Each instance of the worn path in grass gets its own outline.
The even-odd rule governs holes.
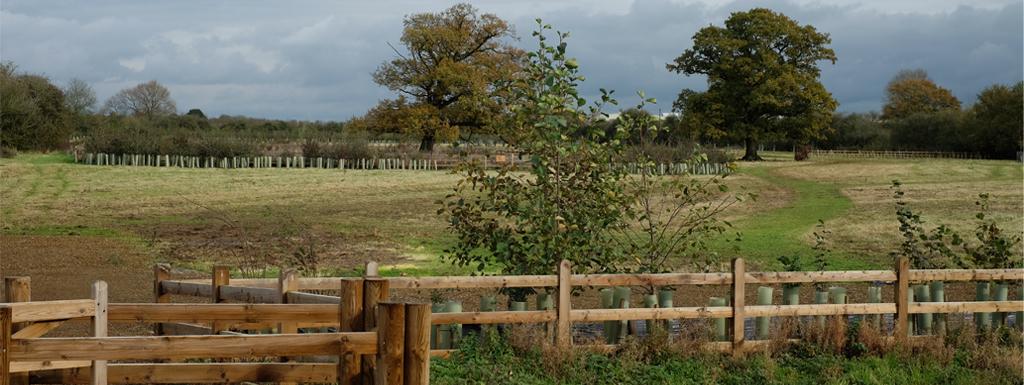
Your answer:
[[[820,220],[825,222],[843,215],[853,206],[852,201],[841,192],[840,186],[830,182],[823,182],[787,177],[775,171],[779,168],[795,166],[777,166],[765,163],[749,165],[740,168],[740,173],[763,179],[781,188],[791,191],[795,195],[789,203],[773,210],[756,214],[733,222],[734,228],[742,234],[741,242],[727,242],[723,238],[714,244],[724,255],[738,255],[750,260],[763,267],[778,267],[777,256],[799,254],[809,262],[813,255],[809,241],[809,237]],[[871,267],[873,263],[861,259],[845,258],[840,254],[834,254],[830,260],[830,267],[834,269],[851,269]]]

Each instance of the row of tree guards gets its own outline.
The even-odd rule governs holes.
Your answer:
[[[911,315],[907,322],[908,329],[912,335],[946,334],[946,314],[923,313]],[[431,332],[431,349],[454,349],[463,333],[462,324],[446,325],[433,325]],[[945,302],[945,283],[940,281],[912,285],[908,295],[908,302]],[[618,286],[600,289],[600,304],[603,309],[630,309],[631,287]],[[1007,301],[1010,293],[1009,282],[976,282],[976,301]],[[603,336],[607,344],[617,344],[628,335],[639,332],[624,321],[603,321]],[[815,287],[814,304],[847,304],[847,288],[838,286],[826,288]],[[1008,313],[974,313],[974,322],[980,332],[1008,325]],[[646,308],[673,308],[674,289],[664,288],[653,294],[644,294],[642,306]],[[781,293],[782,305],[799,305],[801,285],[795,284],[783,284]],[[754,317],[753,333],[756,339],[768,340],[771,333],[771,317]],[[727,318],[716,318],[711,321],[713,338],[718,341],[728,341]],[[759,286],[757,290],[757,305],[774,305],[775,288],[768,286]],[[457,301],[448,301],[432,305],[432,313],[463,312],[462,303]],[[553,296],[545,291],[536,295],[536,310],[554,310]],[[485,295],[480,298],[480,312],[497,311],[497,296]],[[867,303],[882,303],[882,285],[867,286]],[[879,328],[884,325],[880,314],[854,316],[860,321]],[[710,307],[731,306],[726,297],[711,297],[706,304]],[[528,311],[528,301],[510,301],[508,311]],[[820,328],[826,328],[828,316],[811,316],[812,321]],[[1024,318],[1024,312],[1016,312],[1014,323],[1019,326]],[[653,329],[657,321],[649,320],[644,322],[648,331]],[[1019,299],[1024,300],[1024,287],[1019,291]]]
[[[876,151],[872,150],[813,150],[810,155],[818,157],[839,157],[862,158],[879,158],[902,159],[925,158],[962,159],[985,159],[980,153],[959,152],[925,151],[888,151],[880,150]]]
[[[227,169],[250,168],[273,168],[300,169],[313,168],[324,169],[377,170],[436,170],[451,168],[450,164],[429,159],[383,158],[341,159],[318,157],[290,156],[220,157],[207,157],[175,155],[129,154],[88,153],[84,154],[75,153],[75,162],[89,165],[194,168],[222,168]],[[643,172],[658,175],[677,175],[682,174],[713,175],[731,172],[729,166],[724,163],[661,163],[651,164],[629,163],[624,165],[629,173],[636,174]]]

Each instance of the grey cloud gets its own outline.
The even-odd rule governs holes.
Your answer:
[[[399,41],[403,15],[443,9],[453,3],[399,2],[143,2],[110,0],[84,3],[72,1],[5,1],[0,12],[0,59],[14,61],[24,70],[46,74],[60,83],[77,76],[93,84],[102,100],[124,87],[154,78],[169,86],[181,109],[200,107],[209,114],[240,114],[273,118],[343,119],[360,114],[391,93],[373,84],[370,73],[393,54],[386,43]],[[928,7],[915,0],[900,3],[848,0],[839,5],[826,5],[813,1],[763,3],[743,0],[724,4],[682,3],[661,0],[633,2],[603,1],[582,3],[575,1],[524,2],[505,0],[476,3],[482,11],[495,13],[513,22],[521,39],[515,43],[529,50],[535,16],[571,33],[570,52],[580,59],[585,76],[584,93],[593,96],[600,87],[616,89],[623,107],[636,102],[631,93],[640,88],[659,99],[658,110],[668,111],[680,88],[703,88],[704,80],[668,73],[663,66],[691,45],[690,38],[701,26],[720,25],[730,12],[766,5],[830,34],[839,59],[835,65],[823,64],[823,81],[848,112],[880,109],[883,86],[899,68],[921,67],[967,103],[988,84],[1016,82],[1022,78],[1022,3],[987,2],[978,7],[958,5],[956,0]]]

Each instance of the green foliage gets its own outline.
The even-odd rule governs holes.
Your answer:
[[[941,111],[952,110],[958,111],[960,107],[960,102],[950,91],[935,84],[928,76],[924,70],[918,69],[916,70],[904,70],[898,73],[888,84],[886,88],[886,102],[883,108],[882,117],[888,120],[905,118],[917,113],[933,113]]]
[[[367,114],[367,125],[379,130],[407,132],[422,135],[420,151],[432,151],[435,140],[452,138],[487,131],[504,109],[503,102],[507,97],[505,84],[515,77],[519,66],[520,51],[501,40],[513,36],[512,27],[505,21],[492,14],[478,14],[473,5],[462,3],[439,13],[421,13],[406,17],[401,41],[407,53],[396,51],[397,57],[381,65],[373,74],[375,82],[401,95],[397,100],[385,100]]]
[[[827,246],[827,236],[831,234],[831,231],[825,228],[824,221],[819,219],[813,234],[815,242],[811,249],[813,252],[813,257],[810,267],[817,271],[825,271],[828,267],[828,260],[830,259],[832,250]],[[788,255],[781,255],[777,259],[782,265],[784,271],[804,271],[806,268],[800,254],[792,254]],[[824,290],[826,285],[825,283],[815,283],[814,287],[819,291]]]
[[[890,130],[883,125],[878,115],[873,113],[837,113],[833,115],[832,124],[832,131],[822,140],[816,143],[819,147],[835,149],[850,149],[883,150],[890,148]]]
[[[960,235],[945,225],[940,225],[930,230],[925,229],[924,222],[919,213],[915,212],[904,198],[905,193],[899,180],[894,180],[892,186],[896,215],[902,240],[898,250],[890,253],[894,258],[907,256],[913,269],[930,269],[960,267],[966,267],[966,262],[960,255],[955,252],[954,247],[963,245],[963,240]]]
[[[22,150],[51,150],[66,146],[70,134],[69,113],[66,108],[63,91],[44,77],[30,74],[16,73],[16,66],[10,62],[0,63],[0,147]]]
[[[948,109],[943,111],[914,113],[904,118],[888,120],[884,124],[891,132],[891,141],[894,148],[904,150],[960,151],[969,151],[974,150],[971,140],[972,121],[966,119],[968,115],[960,110]]]
[[[623,132],[611,137],[603,130],[588,123],[601,114],[601,104],[613,102],[608,93],[603,93],[601,102],[589,107],[576,88],[581,79],[575,60],[566,56],[566,34],[558,32],[556,45],[549,44],[545,31],[552,29],[538,20],[539,30],[533,33],[539,44],[538,50],[529,53],[523,76],[513,88],[515,95],[506,129],[513,145],[523,153],[531,155],[524,174],[509,164],[495,173],[485,171],[479,163],[469,162],[456,169],[465,176],[443,201],[438,213],[448,215],[450,228],[458,238],[457,245],[446,251],[446,256],[455,265],[475,267],[481,273],[497,268],[504,274],[552,274],[560,260],[570,260],[577,271],[605,271],[614,268],[618,257],[613,246],[613,229],[622,224],[626,214],[623,209],[630,204],[623,182],[624,171],[612,163],[621,157]],[[520,299],[526,292],[514,291],[513,299]]]
[[[642,273],[663,273],[672,271],[679,267],[677,263],[682,262],[707,272],[714,269],[722,262],[719,254],[708,250],[708,242],[729,230],[733,225],[719,218],[722,213],[735,204],[756,196],[746,193],[732,193],[724,181],[728,174],[717,175],[709,178],[694,178],[687,174],[675,176],[659,177],[654,175],[656,164],[651,156],[641,151],[632,160],[640,165],[639,175],[626,179],[627,191],[634,201],[626,209],[626,221],[614,239],[621,243],[621,247],[632,260],[623,265],[623,271]],[[645,149],[660,131],[653,117],[648,114],[624,114],[618,119],[617,132],[636,133],[638,149]],[[707,156],[698,153],[685,162],[694,165],[707,162]],[[642,111],[646,103],[655,102],[640,92],[641,103],[634,110]],[[655,291],[655,287],[647,287],[652,295]]]
[[[977,246],[966,244],[962,245],[976,268],[996,269],[1001,268],[1019,268],[1024,266],[1024,256],[1019,252],[1022,239],[1020,235],[1007,233],[990,217],[989,194],[981,193],[975,203],[980,211],[975,215],[978,221],[975,231],[975,237],[978,242]]]
[[[675,104],[689,124],[697,125],[711,137],[743,141],[746,146],[745,160],[759,160],[756,150],[759,141],[781,135],[801,144],[818,138],[827,130],[837,103],[819,81],[820,71],[816,63],[823,60],[835,62],[835,53],[828,46],[831,42],[828,34],[820,33],[812,26],[801,25],[782,14],[763,8],[757,8],[746,12],[734,12],[725,22],[725,27],[711,26],[703,28],[693,36],[694,45],[666,67],[670,70],[687,75],[701,74],[707,76],[708,88],[706,92],[683,90]]]
[[[978,100],[971,109],[973,124],[969,134],[976,150],[984,153],[988,153],[998,158],[1013,159],[1018,151],[1022,151],[1022,136],[1024,132],[1024,82],[1019,82],[1012,86],[996,85],[988,87],[978,95]]]
[[[873,112],[865,113],[835,114],[832,121],[833,132],[815,143],[818,147],[836,149],[899,150],[970,152],[991,158],[1004,159],[1014,159],[1022,147],[1022,137],[1024,130],[1024,81],[1011,86],[995,84],[978,94],[978,101],[969,110],[960,110],[958,103],[937,107],[918,106],[914,107],[903,106],[900,113],[890,111],[890,116],[883,117]],[[911,77],[896,81],[902,82],[931,80]]]
[[[630,384],[874,384],[882,385],[927,384],[973,385],[982,382],[996,384],[1013,384],[1022,381],[1021,373],[1008,368],[992,367],[967,359],[937,359],[931,355],[890,353],[882,355],[856,354],[848,356],[816,350],[809,354],[793,351],[777,355],[754,354],[741,359],[733,359],[717,354],[661,354],[654,358],[636,357],[621,353],[607,355],[580,350],[569,352],[543,352],[540,348],[522,349],[512,347],[493,333],[479,337],[465,338],[452,358],[431,360],[431,384],[554,384],[577,385]]]

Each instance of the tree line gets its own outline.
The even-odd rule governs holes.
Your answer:
[[[759,160],[758,149],[767,143],[793,146],[797,160],[803,160],[811,147],[838,148],[968,151],[991,157],[1012,158],[1021,150],[1022,110],[1021,85],[993,85],[979,94],[977,103],[965,109],[950,91],[935,84],[924,70],[901,70],[886,87],[886,102],[881,113],[835,113],[838,103],[820,81],[820,64],[837,62],[829,34],[769,9],[759,8],[731,14],[724,24],[703,27],[692,36],[693,45],[665,66],[666,70],[685,76],[705,76],[706,90],[682,89],[672,106],[677,115],[657,122],[650,137],[656,145],[693,147],[697,144],[741,145],[745,148],[743,160]],[[227,117],[208,119],[198,108],[180,115],[168,89],[154,80],[118,92],[96,109],[96,97],[87,83],[74,79],[63,89],[50,83],[45,77],[16,72],[12,63],[4,64],[0,79],[3,103],[1,147],[19,149],[48,149],[62,147],[71,134],[121,127],[148,131],[171,128],[241,133],[289,133],[305,137],[345,131],[403,135],[418,139],[420,152],[432,152],[436,143],[470,141],[483,136],[496,137],[507,143],[517,134],[509,131],[514,98],[521,94],[529,54],[513,44],[516,37],[510,23],[493,14],[481,13],[470,4],[458,4],[440,12],[406,16],[403,33],[391,59],[384,61],[372,74],[373,81],[397,94],[395,98],[383,100],[363,115],[344,122],[303,122]],[[587,124],[612,129],[619,118],[596,117]]]
[[[821,148],[838,149],[891,150],[913,150],[969,152],[992,158],[1013,159],[1021,149],[1022,135],[1024,131],[1024,81],[1009,85],[993,84],[980,92],[975,103],[963,109],[960,102],[950,91],[935,84],[922,69],[901,71],[886,86],[886,102],[881,113],[837,113],[832,118],[832,131],[816,144]]]

